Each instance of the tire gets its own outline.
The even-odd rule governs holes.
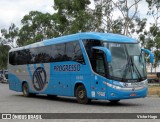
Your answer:
[[[110,103],[115,104],[119,102],[121,100],[110,100]]]
[[[57,97],[57,95],[51,95],[47,94],[47,97],[52,99],[56,99]]]
[[[84,86],[83,85],[79,85],[76,89],[75,95],[76,95],[77,102],[81,104],[86,104],[90,102],[90,99],[87,98],[87,92]]]
[[[22,86],[23,96],[28,97],[32,96],[31,95],[29,92],[29,88],[27,83],[24,83]]]

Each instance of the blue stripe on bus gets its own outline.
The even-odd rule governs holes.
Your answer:
[[[34,68],[36,71],[37,67],[36,64],[34,64]]]
[[[41,67],[45,68],[44,67],[44,64],[42,63],[41,62]]]

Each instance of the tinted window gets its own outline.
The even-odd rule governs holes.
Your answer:
[[[83,64],[85,63],[84,60],[84,59],[80,46],[78,42],[70,42],[66,44],[66,56],[68,59],[69,60],[75,61]]]
[[[13,65],[17,65],[15,63],[15,52],[11,52],[10,54],[9,52],[9,63]]]
[[[66,43],[62,43],[64,44],[58,44],[54,46],[56,47],[51,49],[53,50],[55,54],[54,57],[54,61],[58,61],[56,62],[63,61],[67,61],[65,58],[66,47]]]
[[[97,40],[84,40],[83,43],[85,47],[87,53],[92,66],[93,71],[94,70],[95,62],[95,58],[93,54],[94,54],[93,51],[92,47],[95,46],[102,46],[102,45],[101,41]]]
[[[97,40],[84,40],[83,43],[87,52],[88,55],[90,59],[94,56],[91,55],[93,54],[93,50],[92,47],[95,46],[102,46],[101,41]]]
[[[9,63],[13,65],[21,65],[26,64],[43,63],[56,62],[67,61],[75,61],[84,64],[84,60],[80,46],[79,42],[68,42],[70,43],[56,44],[57,45],[44,46],[36,48],[28,49],[12,52],[9,55]]]
[[[94,71],[103,76],[105,76],[105,63],[104,56],[103,52],[99,53],[96,54],[95,52],[96,55],[95,56],[95,70]]]
[[[32,55],[33,63],[46,63],[54,61],[53,60],[52,56],[51,55],[51,46],[44,46],[42,47],[36,48],[31,50],[33,57]]]

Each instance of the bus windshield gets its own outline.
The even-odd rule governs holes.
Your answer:
[[[142,79],[146,78],[145,60],[143,54],[141,52],[140,48],[138,44],[133,44],[115,43],[108,43],[104,42],[104,46],[108,48],[111,52],[112,56],[112,60],[110,64],[109,62],[109,74],[111,77],[121,79],[122,81],[126,79],[128,80],[131,79],[135,79],[139,81],[144,80]]]

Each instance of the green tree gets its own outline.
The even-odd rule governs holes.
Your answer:
[[[69,34],[74,33],[85,31],[89,31],[93,28],[93,24],[91,24],[93,19],[92,13],[88,12],[87,7],[90,3],[90,1],[88,0],[80,0],[82,1],[76,0],[54,0],[54,5],[53,7],[57,12],[51,15],[52,14],[47,13],[43,13],[36,11],[32,11],[27,15],[24,16],[21,22],[22,22],[22,28],[21,28],[19,33],[19,37],[18,41],[20,45],[24,45],[40,41],[46,39],[60,36]]]
[[[15,27],[17,26],[13,23],[12,22],[9,28],[10,29],[1,29],[1,35],[2,33],[1,42],[3,45],[7,45],[11,48],[14,48],[18,46],[17,41],[18,36],[19,32],[19,28],[17,27]]]
[[[0,69],[5,69],[7,68],[8,52],[10,48],[14,48],[18,46],[17,43],[18,31],[20,30],[15,26],[16,25],[12,23],[10,27],[8,28],[10,29],[1,29],[1,32],[2,36],[0,38]]]
[[[43,13],[36,11],[32,11],[27,15],[25,15],[21,21],[22,23],[22,27],[19,32],[19,37],[18,41],[20,45],[24,45],[40,41],[45,40],[43,39],[51,38],[58,35],[58,33],[55,28],[55,20],[56,16],[54,15],[52,15],[48,13]]]
[[[107,32],[117,33],[125,35],[132,36],[133,33],[135,33],[139,35],[144,29],[146,24],[147,19],[140,18],[138,15],[139,14],[138,10],[138,6],[141,0],[135,0],[131,1],[127,0],[116,0],[118,1],[112,0],[94,0],[95,2],[96,7],[94,8],[99,8],[97,12],[100,17],[99,20],[100,26],[104,27],[104,31]],[[117,16],[119,17],[115,17],[116,12],[121,14]]]
[[[146,41],[146,47],[147,45],[149,49],[150,48],[154,53],[155,57],[155,65],[154,63],[155,70],[156,68],[159,64],[160,60],[160,22],[159,24],[160,20],[160,0],[146,0],[146,1],[148,4],[149,9],[147,14],[148,16],[153,18],[154,21],[151,23],[149,24],[151,25],[149,29],[149,30],[145,36],[147,38]]]
[[[8,53],[8,52],[10,48],[8,46],[0,45],[0,69],[6,69],[7,67]]]
[[[95,30],[95,28],[93,12],[88,6],[90,4],[90,0],[62,0],[64,1],[58,0],[54,0],[54,9],[57,10],[57,17],[58,25],[56,26],[62,36],[63,35],[70,34],[79,32]]]

